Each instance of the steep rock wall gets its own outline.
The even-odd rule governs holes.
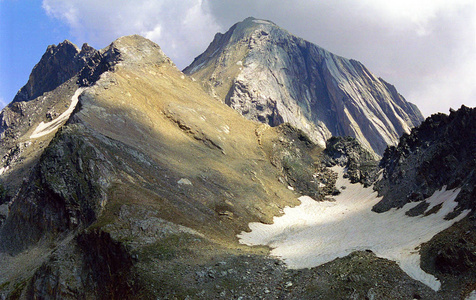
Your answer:
[[[274,126],[287,122],[308,134],[312,140],[324,146],[327,139],[331,136],[353,136],[367,148],[381,155],[388,145],[395,145],[401,133],[409,133],[411,128],[419,124],[424,119],[416,106],[406,102],[393,86],[378,78],[359,62],[335,55],[314,44],[292,35],[271,22],[250,18],[236,24],[225,34],[217,34],[207,50],[183,71],[203,82],[211,93],[248,118]]]

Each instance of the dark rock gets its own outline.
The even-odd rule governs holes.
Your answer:
[[[323,162],[327,167],[338,165],[346,168],[344,175],[345,178],[349,178],[352,183],[361,183],[366,187],[370,186],[376,179],[378,161],[375,155],[367,150],[355,139],[351,137],[332,137],[327,141],[326,148],[324,151]]]
[[[461,291],[472,285],[476,282],[476,241],[474,234],[476,227],[475,217],[476,205],[476,109],[462,106],[458,111],[451,110],[450,115],[436,114],[428,118],[418,127],[413,129],[410,135],[403,135],[397,147],[388,147],[379,165],[383,168],[383,178],[376,183],[375,187],[383,198],[373,209],[378,212],[386,211],[392,208],[401,207],[410,202],[423,200],[444,186],[448,189],[461,188],[456,200],[459,204],[454,211],[446,216],[447,220],[453,218],[466,209],[472,209],[467,217],[446,230],[439,233],[421,247],[421,266],[423,270],[436,276],[442,283],[443,295],[450,300],[455,294],[447,291]],[[422,202],[406,213],[410,216],[427,215],[437,212],[442,206],[438,205],[425,213],[428,206],[427,202]],[[459,297],[463,299],[472,290],[468,290],[465,295],[462,291]]]
[[[51,143],[40,159],[39,164],[32,173],[30,177],[13,199],[9,215],[0,231],[1,244],[0,249],[11,253],[17,253],[45,236],[52,237],[66,231],[90,225],[95,220],[102,209],[105,202],[105,192],[113,172],[109,164],[94,145],[77,138],[77,134],[83,134],[86,129],[79,125],[74,125],[61,131]]]
[[[93,291],[92,296],[98,299],[134,299],[138,288],[133,281],[133,260],[124,245],[112,239],[108,233],[98,230],[92,230],[82,234],[77,237],[77,243],[83,254],[82,276],[85,287]]]
[[[278,180],[292,187],[299,193],[310,196],[317,200],[331,193],[327,190],[332,187],[331,183],[328,188],[324,189],[319,186],[319,181],[314,178],[315,174],[329,174],[328,170],[321,169],[317,163],[316,165],[317,156],[313,156],[312,153],[321,151],[320,147],[314,144],[304,132],[291,126],[290,124],[284,123],[278,127],[280,134],[278,140],[273,141],[272,150],[270,156],[270,161],[276,168],[282,172],[282,176]]]
[[[411,135],[405,134],[400,138],[399,146],[387,148],[379,165],[383,170],[383,179],[376,184],[376,189],[383,198],[373,209],[378,212],[382,212],[394,207],[401,207],[410,201],[419,201],[432,195],[434,191],[445,186],[450,189],[459,187],[463,188],[457,200],[462,208],[476,210],[476,199],[473,194],[476,183],[476,109],[462,106],[458,111],[451,111],[450,115],[436,114],[428,118],[418,127],[413,129]]]
[[[49,46],[39,62],[33,69],[27,84],[21,88],[13,100],[13,102],[28,101],[36,98],[46,92],[51,91],[77,74],[87,63],[88,58],[98,51],[87,45],[80,50],[73,44],[66,40],[58,45],[53,45]]]

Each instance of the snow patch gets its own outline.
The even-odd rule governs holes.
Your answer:
[[[223,125],[225,126],[221,126],[221,131],[227,134],[229,134],[230,130],[229,131],[229,126],[227,125]]]
[[[7,171],[9,170],[9,166],[5,166],[5,167],[0,168],[0,175],[2,175]]]
[[[180,185],[192,185],[192,183],[189,179],[185,178],[181,178],[177,183]]]
[[[476,300],[476,290],[474,290],[464,299],[467,300]]]
[[[46,135],[56,130],[61,126],[67,121],[74,110],[79,100],[78,99],[81,93],[83,92],[84,88],[78,88],[74,94],[71,99],[71,103],[68,109],[62,113],[59,117],[47,123],[41,122],[34,131],[30,137],[30,138],[35,139]]]
[[[262,20],[253,20],[254,23],[261,24],[265,24],[272,25],[272,23],[268,21]]]
[[[241,243],[249,245],[269,245],[272,249],[271,254],[285,261],[289,268],[296,269],[315,267],[331,261],[339,257],[343,257],[356,250],[371,250],[379,257],[395,261],[413,279],[420,281],[436,291],[440,289],[440,282],[433,276],[423,271],[420,267],[420,259],[419,248],[421,244],[427,242],[436,234],[462,219],[468,214],[470,210],[465,210],[457,217],[451,220],[444,220],[445,216],[454,210],[458,203],[454,201],[461,189],[448,190],[444,187],[425,200],[433,206],[442,203],[442,207],[437,213],[426,216],[409,217],[404,213],[416,206],[418,202],[409,203],[400,209],[392,209],[384,213],[376,213],[370,210],[380,199],[371,187],[365,188],[360,184],[351,184],[349,180],[343,178],[343,168],[334,166],[333,170],[340,174],[335,186],[345,186],[341,193],[334,197],[335,201],[326,201],[318,202],[307,196],[300,197],[301,204],[293,208],[285,207],[283,216],[274,218],[274,224],[249,223],[250,232],[243,232],[238,235]]]

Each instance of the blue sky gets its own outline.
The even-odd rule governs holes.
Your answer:
[[[27,82],[29,74],[34,66],[40,59],[49,44],[56,44],[68,38],[68,28],[59,21],[47,16],[41,6],[41,1],[0,0],[0,98],[2,107],[11,101],[19,89]]]
[[[416,103],[425,116],[438,112],[448,112],[449,107],[458,108],[463,104],[476,107],[476,16],[476,0],[406,0],[392,1],[370,0],[309,0],[303,1],[275,0],[122,0],[0,0],[0,108],[11,101],[18,90],[27,82],[30,72],[50,44],[57,44],[67,39],[79,46],[86,42],[98,49],[106,46],[121,35],[140,34],[158,43],[179,68],[184,68],[198,55],[205,50],[217,32],[224,32],[232,25],[249,16],[270,20],[289,31],[341,56],[359,60],[376,75],[395,85],[398,91],[409,101]]]

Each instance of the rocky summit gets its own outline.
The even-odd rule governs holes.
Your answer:
[[[466,107],[430,117],[418,127],[422,115],[387,83],[374,77],[358,62],[346,60],[293,36],[268,21],[246,19],[224,35],[218,34],[207,51],[182,73],[156,43],[137,35],[122,37],[99,51],[86,44],[80,49],[68,41],[49,47],[33,70],[27,83],[0,115],[0,299],[464,299],[476,294],[475,185],[475,109]],[[247,236],[264,237],[279,224],[284,224],[268,242],[252,245],[241,240]],[[324,247],[330,255],[309,267],[304,260]],[[290,256],[273,256],[278,246],[290,247]],[[306,232],[325,234],[325,244],[314,234],[308,244]],[[292,267],[289,261],[301,261],[307,268]],[[305,246],[297,246],[295,237],[304,238]],[[375,232],[385,227],[385,240]],[[250,80],[253,71],[259,80]]]
[[[358,61],[346,59],[291,34],[269,21],[248,18],[232,27],[224,34],[217,34],[207,50],[199,56],[183,71],[203,83],[212,95],[217,97],[249,119],[258,121],[274,126],[286,122],[302,130],[315,142],[324,147],[327,139],[333,136],[352,136],[367,148],[381,155],[388,145],[396,145],[401,134],[410,132],[411,128],[420,124],[423,118],[417,107],[404,99],[397,91],[394,86],[377,77]]]

